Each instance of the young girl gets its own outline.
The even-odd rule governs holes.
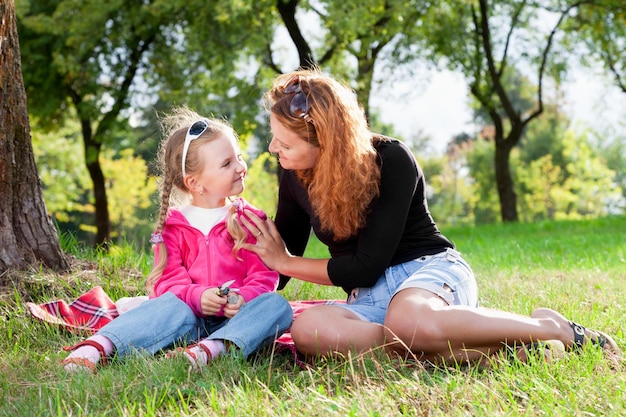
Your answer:
[[[244,208],[265,219],[265,214],[236,196],[243,191],[247,167],[240,154],[235,133],[229,125],[222,121],[203,118],[187,108],[180,108],[162,120],[165,141],[161,146],[158,163],[162,171],[160,210],[156,228],[151,240],[155,245],[155,264],[146,281],[150,299],[109,323],[88,339],[64,349],[72,352],[62,363],[67,370],[88,369],[93,370],[115,352],[120,358],[138,350],[152,354],[175,344],[196,343],[180,349],[194,367],[204,365],[230,348],[236,348],[244,357],[270,343],[292,325],[292,311],[288,302],[275,292],[279,278],[277,273],[267,268],[255,253],[242,249],[243,244],[257,241],[239,224]],[[179,203],[186,195],[188,202]]]

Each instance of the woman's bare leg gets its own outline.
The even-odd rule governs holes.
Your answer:
[[[334,353],[348,354],[350,352],[362,353],[383,345],[385,340],[385,336],[381,325],[361,320],[357,315],[344,308],[330,305],[320,305],[305,310],[295,320],[291,328],[291,334],[295,344],[299,351],[308,355],[330,355]]]
[[[385,332],[389,345],[394,340],[399,342],[392,345],[391,350],[398,352],[409,350],[415,354],[423,352],[423,357],[429,360],[442,360],[447,362],[472,361],[481,359],[498,351],[506,344],[523,344],[543,340],[557,340],[570,345],[573,338],[572,331],[567,322],[561,323],[553,317],[530,317],[492,309],[457,306],[449,306],[439,297],[428,291],[414,288],[402,291],[393,298],[390,304],[385,324]]]
[[[555,311],[548,309],[536,309],[530,317],[494,309],[456,306],[450,306],[439,297],[428,291],[419,289],[407,289],[397,294],[391,301],[384,326],[360,320],[353,312],[337,306],[317,306],[304,311],[293,323],[291,333],[297,348],[303,353],[309,355],[330,355],[334,353],[347,354],[351,352],[361,353],[383,346],[389,351],[405,357],[437,363],[458,363],[463,362],[488,363],[490,356],[501,350],[505,345],[524,344],[539,341],[547,341],[557,349],[556,356],[566,345],[569,349],[573,344],[573,331],[567,319]],[[618,345],[608,335],[602,334],[607,340],[604,351],[621,355]],[[588,330],[588,336],[593,337],[592,331]]]

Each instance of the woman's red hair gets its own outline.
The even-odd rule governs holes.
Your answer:
[[[278,77],[275,81],[273,87],[265,96],[266,105],[280,123],[306,141],[320,149],[319,158],[314,168],[297,172],[298,177],[307,189],[314,210],[320,220],[322,228],[333,233],[336,239],[346,239],[356,234],[365,224],[368,208],[373,199],[379,195],[380,168],[377,162],[377,153],[373,146],[373,136],[369,129],[363,110],[351,89],[317,70],[300,70]],[[290,104],[294,94],[284,93],[284,85],[294,78],[298,76],[301,89],[306,96],[309,109],[310,122],[294,117],[290,111]]]

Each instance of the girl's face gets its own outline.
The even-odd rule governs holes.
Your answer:
[[[275,114],[270,114],[270,123],[272,139],[269,145],[269,151],[276,154],[282,168],[292,170],[303,170],[313,168],[317,162],[319,155],[319,148],[312,145],[288,129],[276,119]]]
[[[217,138],[204,144],[198,148],[198,156],[204,165],[204,169],[193,176],[193,187],[191,187],[194,205],[206,208],[224,207],[227,197],[238,195],[244,191],[244,181],[247,171],[247,166],[244,161],[234,138],[222,135]]]

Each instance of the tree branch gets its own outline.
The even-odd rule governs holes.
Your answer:
[[[303,68],[309,68],[315,64],[315,60],[311,49],[301,32],[295,16],[296,11],[299,0],[277,0],[276,6],[285,26],[298,52],[299,58],[299,66]]]

